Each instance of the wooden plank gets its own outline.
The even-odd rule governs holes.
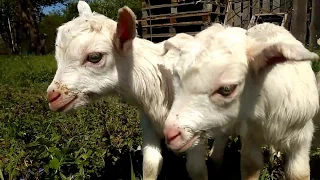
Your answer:
[[[168,19],[173,17],[177,18],[186,17],[199,16],[209,14],[212,12],[206,10],[206,11],[201,10],[199,11],[194,11],[182,12],[174,14],[168,13],[170,14],[166,14],[154,15],[146,17],[142,17],[141,20],[151,20],[149,19],[153,20]]]
[[[280,12],[285,12],[286,10],[285,11],[286,6],[285,8],[286,4],[286,0],[280,0],[280,4],[281,4],[280,8]]]
[[[240,27],[241,25],[241,13],[242,15],[241,8],[241,2],[237,3],[234,3],[234,11],[235,15],[234,18],[234,22],[233,26]]]
[[[190,2],[188,3],[182,3],[178,4],[178,3],[165,4],[157,5],[149,6],[149,4],[147,4],[147,7],[143,7],[142,10],[155,9],[159,8],[172,7],[185,6],[190,5],[194,5],[194,2]],[[224,4],[223,4],[212,1],[211,3],[214,5],[217,5],[222,7],[226,7],[228,5]]]
[[[294,1],[290,0],[285,0],[284,5],[285,10],[283,11],[288,11],[291,6],[292,8],[292,2]]]
[[[172,37],[176,35],[178,33],[164,33],[160,34],[152,34],[153,39],[154,38],[165,37]],[[183,32],[190,35],[195,35],[200,32]],[[151,34],[146,34],[142,36],[144,37],[142,38],[151,38]]]
[[[263,0],[263,4],[262,7],[264,12],[270,12],[270,0]]]
[[[260,13],[260,0],[252,0],[253,12],[252,10],[253,14],[257,14]]]
[[[248,1],[244,1],[243,4],[243,11],[241,20],[242,22],[242,26],[243,28],[247,28],[248,25],[250,21],[251,16],[250,15],[250,2]]]
[[[287,22],[287,18],[288,14],[286,12],[283,19],[283,20],[281,24],[281,26],[285,27],[285,26]]]
[[[212,6],[213,8],[212,3],[204,3],[203,6],[203,10],[213,11],[212,10]],[[218,8],[220,9],[219,5]]]
[[[254,14],[251,18],[251,19],[247,28],[248,29],[256,25],[256,17]]]
[[[292,0],[280,0],[281,7],[280,8],[280,12],[287,12],[288,11],[290,6],[292,6]]]
[[[203,5],[202,9],[190,11],[186,11],[180,12],[179,11],[177,7],[170,7],[170,13],[164,14],[152,15],[152,13],[153,11],[148,9],[147,7],[145,10],[142,10],[142,18],[140,19],[145,19],[149,17],[150,16],[156,17],[157,16],[164,16],[172,14],[189,13],[195,13],[200,11],[207,12],[212,12],[218,14],[220,14],[220,6],[217,6],[218,11],[217,12],[213,12],[212,9],[212,4],[206,4],[208,5]]]
[[[143,8],[147,7],[147,3],[145,1],[141,2],[142,9]]]
[[[180,19],[180,18],[197,17],[201,16],[203,22],[209,22],[211,21],[210,16],[213,13],[207,12],[204,13],[188,14],[187,14],[175,16],[171,15],[173,16],[163,17],[154,19],[145,19],[139,20],[137,21],[142,23],[140,24],[144,27],[148,25],[149,24],[159,24],[159,20],[157,23],[157,20],[166,19],[170,19],[170,23],[175,23],[182,20],[184,21],[188,21],[188,19]],[[151,20],[151,22],[149,21]]]
[[[166,27],[177,26],[182,26],[197,25],[204,25],[210,23],[208,22],[198,21],[195,21],[191,22],[185,22],[173,23],[157,24],[150,25],[144,26],[141,27],[144,28],[151,27],[154,28]]]
[[[273,11],[271,12],[278,13],[280,12],[280,0],[273,0],[273,4],[272,7],[273,5],[272,9]]]
[[[257,17],[257,15],[262,16],[270,15],[274,15],[285,16],[283,15],[287,13],[261,13],[259,14],[255,14]]]
[[[226,24],[233,25],[229,23],[228,22],[228,18],[230,14],[232,17],[232,11],[233,13],[232,8],[232,3],[228,1],[228,3],[225,13],[224,21],[224,25],[228,25]]]

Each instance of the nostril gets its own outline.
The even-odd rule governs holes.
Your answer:
[[[48,99],[50,103],[56,101],[61,95],[62,94],[58,92],[53,90],[52,92],[48,93]]]

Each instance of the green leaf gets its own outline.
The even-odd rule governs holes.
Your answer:
[[[74,138],[75,137],[71,137],[68,141],[67,143],[67,147],[69,147],[71,143]]]
[[[51,141],[53,141],[54,142],[59,140],[60,138],[60,136],[58,135],[53,135],[53,138],[52,136]]]
[[[50,168],[58,170],[60,166],[60,163],[58,159],[56,158],[52,158],[54,159],[50,160],[49,165]]]
[[[84,170],[83,166],[80,166],[80,175],[83,176],[84,176]]]
[[[58,149],[55,147],[51,147],[47,150],[51,153],[52,153],[56,151]]]
[[[64,174],[60,172],[61,173],[59,173],[62,180],[67,180],[67,178]]]
[[[47,139],[43,138],[39,138],[38,140],[39,144],[48,146],[49,148],[52,144],[52,142]]]
[[[35,141],[32,142],[27,144],[26,147],[30,147],[39,146],[39,143]]]
[[[79,156],[85,160],[89,157],[88,156],[87,154],[81,154],[83,155]]]
[[[1,167],[0,170],[0,179],[3,180],[4,180],[4,176],[3,175]]]
[[[262,176],[261,174],[260,180],[266,180],[268,175],[268,170],[267,169],[263,169]]]

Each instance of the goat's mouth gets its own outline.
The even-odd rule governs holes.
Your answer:
[[[191,148],[194,144],[200,137],[201,136],[197,134],[195,135],[191,138],[185,141],[185,143],[183,143],[180,147],[174,148],[171,149],[177,152],[182,152],[186,151]]]
[[[49,105],[51,109],[51,110],[59,112],[65,112],[71,109],[72,109],[75,104],[75,100],[79,98],[78,97],[77,95],[73,96],[72,96],[61,101],[57,101],[57,102],[55,101],[50,103]]]

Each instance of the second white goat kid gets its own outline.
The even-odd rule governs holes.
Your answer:
[[[310,180],[309,154],[314,128],[312,119],[318,111],[319,105],[319,98],[315,76],[312,70],[310,61],[319,59],[318,55],[308,50],[283,27],[268,23],[264,23],[251,28],[247,31],[238,28],[228,27],[217,33],[205,42],[196,38],[187,42],[181,50],[180,59],[175,67],[174,77],[179,89],[165,124],[164,133],[169,147],[174,150],[185,151],[191,148],[206,136],[216,137],[227,133],[238,124],[242,144],[241,153],[241,174],[243,180],[257,180],[263,167],[263,158],[260,147],[265,144],[274,147],[284,153],[286,157],[285,168],[286,179],[293,180]]]

